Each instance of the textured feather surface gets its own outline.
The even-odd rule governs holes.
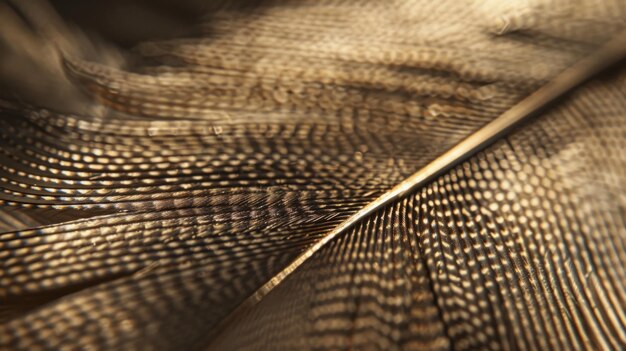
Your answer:
[[[229,324],[216,326],[244,299],[341,222],[569,66],[597,48],[625,26],[626,9],[621,1],[528,4],[524,9],[495,2],[423,1],[287,1],[269,3],[244,12],[226,8],[207,17],[202,37],[140,44],[134,51],[145,63],[125,69],[66,55],[62,63],[64,75],[92,97],[98,114],[66,113],[8,98],[2,100],[0,119],[0,194],[7,231],[0,235],[0,291],[2,320],[0,343],[13,348],[171,349],[212,346],[217,349],[355,348],[360,349],[473,349],[620,348],[625,346],[625,300],[624,164],[625,74],[587,84],[562,105],[419,191],[376,213],[323,248],[249,312]]]
[[[216,349],[306,349],[310,348],[401,349],[622,349],[625,344],[625,261],[626,227],[624,221],[624,180],[622,176],[626,161],[621,153],[624,146],[624,88],[626,73],[623,69],[615,78],[593,82],[577,92],[559,107],[444,175],[427,186],[372,215],[319,251],[248,313],[229,324],[212,347]]]

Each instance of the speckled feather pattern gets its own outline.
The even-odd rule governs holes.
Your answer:
[[[141,43],[132,50],[141,63],[125,68],[67,55],[61,63],[68,80],[87,94],[94,114],[54,110],[22,99],[0,98],[0,334],[0,348],[22,350],[53,349],[234,349],[476,350],[621,349],[626,347],[626,265],[625,188],[626,75],[623,68],[585,84],[550,110],[427,185],[367,217],[323,247],[249,311],[229,320],[230,313],[247,297],[344,220],[600,46],[626,27],[626,5],[621,1],[529,1],[522,4],[485,1],[306,1],[272,1],[245,12],[225,7],[207,17],[198,37]]]

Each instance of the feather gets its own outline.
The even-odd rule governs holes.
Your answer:
[[[533,318],[561,322],[551,306],[537,306],[537,302],[526,297],[527,311],[507,311],[508,315],[495,312],[492,306],[508,307],[525,292],[536,292],[543,279],[523,271],[524,265],[519,259],[531,254],[517,248],[509,230],[519,225],[519,218],[505,219],[511,200],[519,200],[520,194],[508,192],[509,182],[502,173],[509,165],[499,165],[500,161],[527,155],[517,150],[526,148],[539,149],[547,154],[548,165],[539,164],[518,175],[512,174],[513,187],[521,188],[520,175],[537,179],[536,183],[521,190],[526,196],[547,193],[549,186],[557,186],[560,176],[540,183],[536,174],[568,163],[557,154],[563,146],[571,143],[576,131],[564,140],[550,144],[536,137],[565,124],[560,109],[521,130],[457,167],[453,167],[552,101],[596,73],[598,68],[613,64],[626,56],[626,36],[621,35],[599,54],[578,64],[442,155],[337,227],[271,279],[227,318],[222,332],[210,349],[299,349],[314,345],[335,348],[366,348],[373,343],[373,349],[446,349],[452,346],[464,349],[511,348],[509,341],[528,337],[526,347],[545,349],[564,347],[553,343],[566,332],[561,323],[546,341],[547,330],[535,330],[542,338],[524,335],[508,317],[520,312],[522,323],[530,326]],[[570,289],[582,285],[584,291],[593,290],[588,279],[593,272],[590,267],[584,279],[570,271],[567,278],[553,282],[580,305],[576,310],[583,333],[568,335],[573,345],[590,349],[615,349],[624,344],[623,333],[613,334],[612,330],[621,330],[624,314],[614,305],[623,306],[622,284],[606,284],[604,292],[615,300],[586,295]],[[568,247],[562,252],[551,252],[538,261],[552,271],[577,270],[584,262],[571,236],[588,234],[570,227],[574,233],[561,232],[561,228],[551,228],[543,222],[537,233],[517,234],[517,241],[534,242],[533,236],[555,236],[557,246]],[[556,192],[541,204],[537,198],[517,204],[523,222],[530,221],[537,226],[551,214],[550,220],[568,223],[562,210],[552,210],[553,206],[573,206],[568,197],[556,198]],[[566,103],[587,114],[598,110],[609,115],[618,115],[617,110],[599,108],[596,104],[592,109],[574,105],[581,99],[595,100],[597,85],[581,90]],[[603,317],[588,315],[590,305],[611,316]],[[493,288],[508,289],[508,295],[487,296]],[[479,211],[475,216],[461,205],[465,200]],[[588,130],[595,134],[594,126],[583,122],[576,132]],[[482,300],[490,300],[492,308],[474,308]],[[615,212],[609,222],[618,226],[623,223]],[[462,272],[475,278],[472,284],[463,282]],[[612,267],[622,262],[618,260],[596,264]],[[495,330],[497,325],[511,325],[509,330]],[[613,282],[624,282],[623,276],[610,277]],[[579,195],[581,184],[576,184],[573,196]],[[478,185],[477,180],[484,182],[483,176],[489,180],[488,185]],[[600,125],[614,119],[595,119]],[[584,221],[582,214],[573,214],[577,221]],[[501,168],[501,177],[493,174],[494,169]],[[519,141],[520,133],[525,133],[530,137]],[[451,316],[463,312],[458,321]],[[432,333],[415,333],[424,328]],[[289,310],[281,306],[288,301]],[[283,325],[296,326],[284,330]],[[622,69],[619,80],[625,77]]]
[[[625,302],[624,163],[620,156],[625,109],[623,68],[612,77],[587,82],[556,106],[504,137],[499,127],[495,144],[475,155],[485,144],[472,145],[466,161],[444,159],[442,168],[417,185],[410,177],[462,141],[480,137],[481,130],[560,73],[599,48],[626,26],[626,11],[619,1],[576,6],[596,9],[591,19],[570,16],[563,5],[553,13],[533,6],[518,17],[500,9],[498,4],[448,1],[439,4],[416,1],[335,1],[267,2],[248,10],[219,6],[207,15],[199,37],[140,43],[131,53],[139,58],[124,64],[96,61],[93,56],[61,50],[56,63],[86,109],[71,107],[66,96],[49,101],[18,93],[0,99],[0,198],[4,213],[21,213],[0,238],[0,308],[4,322],[0,329],[0,344],[15,349],[51,348],[144,349],[212,348],[217,349],[302,349],[325,348],[388,349],[564,348],[619,349],[625,345]],[[580,27],[589,21],[585,38],[575,39]],[[411,187],[388,191],[408,178]],[[581,83],[575,79],[562,85],[568,90]],[[484,16],[498,9],[505,16]],[[40,221],[20,221],[22,214]]]

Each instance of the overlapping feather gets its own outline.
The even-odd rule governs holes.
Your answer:
[[[181,348],[276,349],[353,348],[359,349],[618,348],[624,345],[625,248],[622,145],[624,116],[623,76],[583,88],[564,105],[427,186],[371,216],[324,247],[250,311],[220,324],[242,301],[342,221],[504,111],[545,82],[598,47],[623,27],[625,10],[619,1],[606,3],[585,19],[560,13],[575,6],[590,10],[593,6],[555,4],[555,12],[530,6],[523,16],[495,16],[512,12],[477,2],[304,1],[266,4],[249,13],[225,9],[211,15],[201,38],[145,43],[134,49],[143,64],[125,69],[66,55],[59,63],[70,80],[93,97],[96,114],[68,113],[4,98],[0,120],[0,188],[8,231],[0,236],[0,293],[4,323],[0,330],[0,342],[13,348],[177,349]],[[40,227],[20,218],[35,218],[44,210]],[[586,21],[586,36],[576,39],[577,28]]]

